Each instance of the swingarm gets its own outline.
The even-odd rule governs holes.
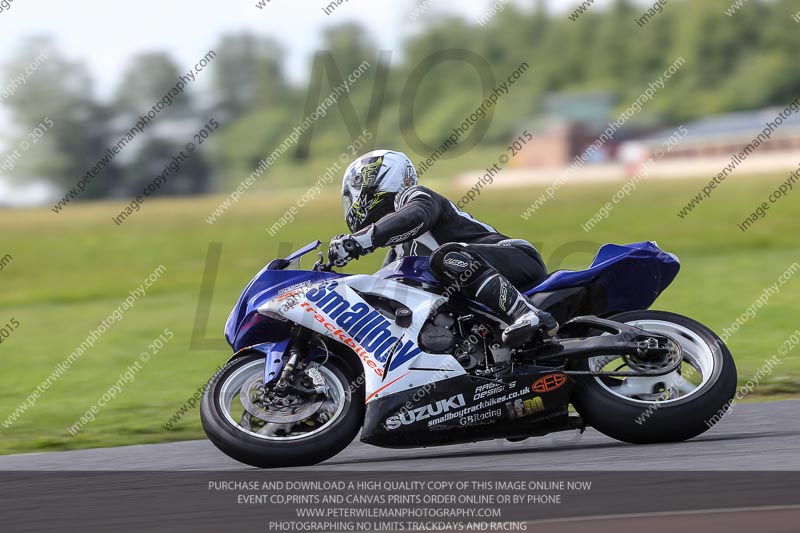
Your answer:
[[[580,359],[602,356],[622,356],[633,372],[605,371],[600,372],[565,370],[565,373],[624,377],[629,376],[658,376],[668,374],[679,368],[683,359],[682,350],[678,342],[666,335],[652,333],[637,327],[592,316],[582,316],[570,320],[564,324],[560,330],[557,338],[544,340],[531,348],[517,351],[517,355],[525,359],[531,359],[538,363],[568,362]]]

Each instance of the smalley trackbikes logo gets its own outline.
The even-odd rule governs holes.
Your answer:
[[[361,302],[351,304],[342,295],[335,291],[338,283],[334,281],[319,286],[310,290],[304,289],[306,299],[316,304],[317,309],[307,302],[300,303],[300,307],[307,312],[314,314],[314,318],[328,331],[330,336],[350,347],[379,376],[384,376],[384,369],[378,367],[376,363],[385,363],[390,354],[394,355],[389,369],[395,369],[422,352],[413,341],[409,340],[400,345],[401,337],[393,336],[390,322],[380,312]],[[279,299],[290,298],[302,291],[284,293]]]
[[[443,400],[417,408],[413,410],[387,418],[385,422],[387,430],[394,430],[404,425],[408,425],[418,421],[422,421],[437,416],[465,407],[466,403],[463,395],[459,394],[448,399]]]

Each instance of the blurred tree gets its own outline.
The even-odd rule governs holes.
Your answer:
[[[471,32],[471,27],[461,19],[449,17],[408,41],[405,54],[406,58],[396,77],[404,97],[400,104],[400,127],[404,139],[418,156],[427,157],[451,135],[453,128],[460,126],[494,89],[496,85],[518,65],[505,69],[511,62],[508,57],[510,51],[501,45],[482,39],[482,32]],[[475,129],[481,129],[472,140],[484,138],[486,128],[491,125],[495,108],[490,108],[490,119],[482,120]],[[448,152],[445,158],[455,157],[464,150],[456,148]],[[462,144],[469,138],[469,134],[459,139]]]
[[[800,54],[800,22],[796,18],[800,12],[797,0],[779,0],[770,6],[757,4],[758,16],[749,18],[751,27],[749,31],[754,32],[763,29],[762,43],[756,54],[747,54],[739,66],[749,66],[762,60],[762,53],[765,62],[771,63],[771,73],[755,74],[750,78],[751,84],[754,80],[767,88],[763,101],[755,105],[759,106],[766,104],[784,105],[800,96],[800,78],[796,65],[797,58]]]
[[[314,115],[319,106],[327,101],[325,113],[304,132],[293,155],[296,162],[303,162],[311,156],[312,144],[326,146],[323,152],[334,158],[355,138],[365,129],[377,130],[386,105],[388,71],[391,66],[391,53],[381,55],[362,27],[356,24],[348,23],[341,26],[327,29],[324,35],[324,49],[315,53],[307,89],[303,94],[304,102],[297,120],[298,124],[306,118]],[[329,96],[336,102],[329,106]],[[346,92],[341,91],[346,85]]]
[[[213,89],[215,100],[215,107],[223,113],[222,117],[226,122],[254,109],[264,109],[277,106],[286,102],[288,89],[283,73],[282,60],[283,52],[277,43],[270,39],[256,37],[248,33],[224,36],[215,49],[217,53],[213,69]]]
[[[547,91],[557,91],[574,88],[586,88],[588,84],[589,62],[589,55],[595,45],[595,37],[602,15],[592,11],[581,16],[578,23],[572,22],[567,18],[550,20],[551,29],[547,32],[541,59],[537,66],[542,78],[543,89]]]
[[[163,165],[179,155],[194,131],[195,126],[199,128],[205,113],[201,116],[188,89],[180,94],[167,96],[182,76],[187,77],[188,69],[183,73],[166,53],[146,53],[134,57],[124,74],[114,97],[116,116],[113,123],[117,128],[115,135],[117,139],[134,125],[140,115],[144,115],[155,106],[162,107],[158,115],[126,150],[127,163],[120,181],[111,193],[116,196],[135,196],[141,194],[144,187],[164,171]],[[210,170],[199,150],[189,156],[174,176],[168,173],[166,186],[155,194],[196,194],[208,191]],[[184,81],[191,88],[191,82]]]
[[[677,57],[670,56],[670,51],[674,48],[675,30],[676,22],[675,17],[679,15],[679,11],[675,9],[665,8],[656,20],[652,20],[642,27],[633,26],[633,31],[627,35],[632,43],[629,58],[631,77],[630,81],[638,87],[646,86],[649,82],[659,77],[663,72]],[[635,19],[642,16],[643,11],[634,15]]]
[[[116,113],[137,116],[148,112],[164,98],[168,91],[176,85],[181,75],[186,75],[188,71],[183,73],[166,53],[156,52],[142,54],[134,57],[124,73],[120,84],[117,89],[114,100]],[[189,94],[185,92],[174,97],[170,96],[165,102],[165,107],[160,112],[160,116],[172,116],[185,114],[191,110],[191,99]]]
[[[210,188],[210,170],[200,150],[190,153],[186,152],[183,144],[170,140],[159,138],[149,138],[125,168],[121,181],[120,192],[125,196],[133,196],[140,195],[146,186],[150,184],[158,176],[162,176],[167,182],[153,195],[157,196],[170,195],[186,195],[206,193]]]
[[[635,14],[640,8],[634,9],[628,0],[616,0],[610,9],[603,13],[597,25],[592,46],[584,51],[588,57],[583,60],[587,65],[586,73],[587,79],[592,81],[594,88],[607,88],[618,94],[624,94],[632,83],[634,77],[632,73],[632,48],[638,45],[638,41],[631,38],[631,32],[637,29],[634,22]]]
[[[270,110],[262,110],[244,114],[216,133],[211,158],[216,173],[220,178],[222,188],[236,186],[257,168],[286,138],[292,131],[292,122],[300,105],[289,108],[285,106]],[[272,181],[269,174],[264,174],[262,182]],[[288,160],[292,155],[288,152],[281,156]]]
[[[17,131],[9,140],[13,147],[24,141],[31,142],[31,148],[24,152],[14,168],[14,175],[42,178],[68,191],[105,155],[109,111],[93,100],[91,82],[84,66],[66,59],[50,39],[36,38],[26,42],[5,68],[4,79],[12,79],[21,74],[40,57],[46,58],[26,80],[24,85],[3,101],[10,110]],[[78,199],[87,199],[105,196],[119,177],[119,169],[115,160],[109,160]],[[36,129],[43,130],[46,119],[52,120],[52,125],[35,144],[28,135]]]
[[[331,53],[342,75],[346,77],[358,68],[362,62],[367,61],[374,66],[377,58],[377,49],[364,29],[360,25],[353,23],[346,23],[342,25],[329,28],[324,32],[323,49]]]

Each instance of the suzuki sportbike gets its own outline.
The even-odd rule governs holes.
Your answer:
[[[493,439],[517,441],[554,432],[593,427],[612,438],[631,443],[681,442],[705,432],[736,391],[736,364],[722,340],[704,325],[682,315],[648,309],[679,272],[679,260],[651,242],[603,246],[587,270],[555,272],[523,293],[538,307],[552,313],[562,326],[552,339],[536,335],[527,345],[511,348],[501,341],[506,324],[486,308],[436,280],[429,271],[427,257],[403,257],[371,275],[335,273],[321,255],[311,271],[299,269],[300,258],[320,247],[317,240],[287,257],[270,262],[246,287],[226,323],[225,336],[234,353],[208,386],[201,402],[202,424],[210,440],[227,455],[246,464],[264,468],[310,465],[327,460],[346,448],[359,433],[363,443],[393,448],[447,445]]]

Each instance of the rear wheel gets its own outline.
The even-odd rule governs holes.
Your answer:
[[[678,369],[664,376],[648,377],[630,377],[580,376],[573,400],[574,406],[588,424],[612,438],[631,443],[649,443],[683,441],[701,434],[714,425],[735,393],[737,377],[735,364],[729,351],[720,338],[699,322],[677,314],[659,311],[632,311],[613,316],[608,319],[668,336],[678,342],[683,352],[683,362]],[[627,371],[622,356],[602,356],[587,359],[578,363],[578,370],[607,371]]]
[[[333,358],[325,360],[324,364],[312,363],[296,378],[305,381],[305,387],[322,387],[326,391],[323,398],[305,398],[291,395],[279,396],[264,388],[263,381],[265,359],[263,354],[256,353],[236,359],[226,365],[216,381],[208,388],[201,401],[201,420],[207,436],[224,453],[240,462],[262,468],[299,466],[316,464],[334,456],[350,444],[360,430],[364,415],[364,395],[363,386],[346,365]]]

